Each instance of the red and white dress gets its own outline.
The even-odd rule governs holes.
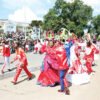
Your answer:
[[[82,66],[82,64],[80,60],[80,54],[78,46],[75,45],[75,44],[71,47],[71,51],[69,52],[71,52],[70,59],[70,65],[69,72],[74,73],[72,74],[77,73],[81,73],[85,72],[85,71]]]
[[[36,43],[34,47],[34,53],[38,53],[40,50],[42,46],[43,45],[39,42],[40,43]]]
[[[25,46],[25,50],[26,52],[29,51],[29,45],[27,43]]]
[[[3,47],[3,51],[4,63],[2,67],[2,72],[3,72],[5,67],[7,66],[7,69],[10,69],[10,49],[9,45],[4,45]]]
[[[93,45],[89,47],[86,47],[85,50],[85,54],[84,58],[86,62],[87,71],[90,75],[91,72],[93,72],[92,66],[94,59],[94,55],[95,53],[99,53],[99,50]]]
[[[71,51],[70,58],[70,65],[72,66],[69,67],[68,74],[66,77],[67,77],[68,81],[72,83],[73,84],[78,85],[86,83],[88,83],[90,80],[89,76],[86,71],[85,67],[83,67],[80,59],[80,52],[78,51],[80,51],[77,45],[74,44],[71,48],[70,51],[71,49],[70,53]]]

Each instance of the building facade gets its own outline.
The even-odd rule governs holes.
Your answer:
[[[0,19],[0,34],[1,32],[4,33],[8,34],[6,33],[19,32],[25,32],[26,31],[25,28],[26,30],[29,25],[28,23],[14,22],[7,19]]]

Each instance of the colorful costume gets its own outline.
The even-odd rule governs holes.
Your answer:
[[[92,71],[93,73],[92,64],[94,60],[94,54],[97,52],[99,52],[99,49],[98,51],[94,45],[93,45],[89,47],[86,47],[85,50],[85,54],[84,58],[86,61],[87,72],[90,74]]]
[[[74,44],[73,45],[70,50],[71,50],[70,53],[71,51],[70,58],[70,65],[71,65],[68,71],[68,74],[66,76],[69,82],[71,82],[73,84],[77,85],[87,83],[90,81],[89,75],[86,73],[86,68],[82,65],[80,57],[80,52],[79,51],[80,49],[78,45]]]
[[[10,58],[10,49],[9,45],[4,45],[3,48],[3,52],[4,60],[4,64],[2,68],[2,74],[4,71],[5,66],[9,67],[8,68],[9,71],[10,69],[10,60],[9,62]]]
[[[43,86],[53,86],[57,83],[59,83],[59,78],[58,71],[54,69],[56,69],[57,66],[58,68],[58,65],[54,59],[53,60],[54,56],[53,54],[52,56],[52,49],[54,48],[51,48],[45,45],[43,45],[40,52],[42,53],[46,52],[46,55],[43,61],[42,67],[41,68],[41,72],[38,78],[37,83]]]
[[[24,50],[22,48],[18,48],[16,51],[16,56],[14,60],[15,62],[15,60],[19,60],[19,63],[17,67],[15,76],[13,82],[16,83],[19,76],[22,70],[23,69],[26,73],[28,76],[29,79],[30,77],[31,79],[32,75],[27,68],[28,63],[27,60]]]
[[[56,47],[55,48],[56,58],[58,66],[58,68],[60,79],[61,91],[64,91],[65,88],[68,87],[68,82],[66,78],[65,77],[67,72],[69,68],[68,64],[68,60],[66,55],[66,51],[64,47],[62,46],[64,45],[60,45]]]
[[[47,84],[51,85],[55,85],[56,83],[60,83],[61,87],[62,88],[58,91],[60,92],[65,92],[65,94],[69,94],[68,86],[68,82],[65,76],[69,67],[68,66],[66,54],[65,48],[61,45],[58,45],[56,46],[51,47],[53,48],[49,47],[45,47],[45,46],[43,47],[45,52],[47,53],[45,58],[44,61],[44,69],[39,76],[38,81],[41,85],[44,85],[46,82],[46,86],[48,86]]]

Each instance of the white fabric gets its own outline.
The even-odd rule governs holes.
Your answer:
[[[86,46],[86,52],[85,50],[86,55],[89,55],[91,53],[92,49],[91,48],[87,48]]]
[[[8,68],[9,70],[10,68],[10,57],[5,57],[5,63]]]
[[[75,45],[73,45],[70,49],[70,66],[71,68],[73,66],[72,62],[74,62],[77,58],[77,57],[75,53]]]
[[[78,74],[69,74],[66,76],[67,80],[73,84],[78,85],[85,84],[90,82],[90,77],[85,71],[84,73]]]
[[[29,48],[29,45],[26,45],[26,48]]]
[[[8,48],[9,46],[10,45],[5,45],[5,48]]]

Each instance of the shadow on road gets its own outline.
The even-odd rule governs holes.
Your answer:
[[[0,80],[7,79],[7,78],[14,77],[16,70],[15,71],[16,67],[15,67],[10,70],[12,71],[5,71],[4,74],[0,75]],[[36,67],[31,67],[28,69],[32,72],[39,70],[40,70],[40,66]],[[22,74],[22,77],[26,76],[24,71],[23,70],[21,76]]]
[[[5,63],[1,62],[0,65],[3,65]]]
[[[17,82],[17,84],[19,84],[27,80],[29,81],[35,78],[36,76],[33,74],[32,78],[29,80],[28,78],[24,78],[23,80]],[[23,77],[27,76],[25,75],[21,76]]]

